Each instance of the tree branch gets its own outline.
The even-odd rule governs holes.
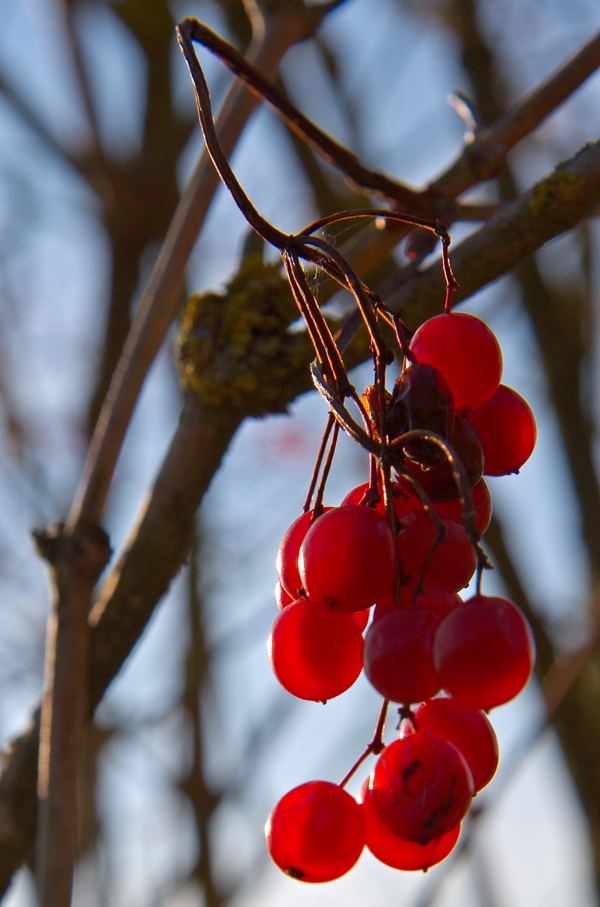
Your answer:
[[[458,159],[439,177],[431,183],[426,191],[437,192],[455,198],[469,188],[496,175],[506,158],[507,152],[522,139],[531,133],[554,111],[582,85],[584,81],[600,67],[600,31],[572,57],[559,67],[553,74],[517,103],[495,122],[477,133],[473,142],[466,145]]]
[[[587,145],[571,159],[559,165],[555,171],[517,199],[504,205],[488,223],[453,249],[452,264],[459,286],[455,294],[455,302],[461,301],[512,270],[516,265],[552,239],[571,229],[583,219],[593,214],[600,203],[600,141]],[[441,309],[445,291],[443,278],[437,261],[396,289],[386,300],[387,304],[401,312],[408,325],[415,327],[425,319]]]
[[[63,31],[80,97],[81,107],[87,123],[92,156],[100,161],[103,157],[101,140],[93,94],[88,75],[84,62],[82,51],[74,20],[76,3],[72,0],[55,0],[55,4],[62,23]]]
[[[73,524],[85,517],[91,522],[99,522],[116,463],[131,416],[147,373],[180,306],[184,274],[188,259],[219,182],[208,155],[204,151],[175,213],[158,258],[142,297],[122,355],[118,363],[95,429],[82,477],[69,517],[69,523]],[[270,20],[258,45],[254,45],[250,55],[256,69],[272,72],[289,46],[307,36],[307,21],[295,11],[292,17],[283,10]],[[229,155],[258,100],[247,94],[240,83],[234,83],[223,104],[219,119],[219,139],[225,153]],[[310,21],[315,21],[314,9]]]

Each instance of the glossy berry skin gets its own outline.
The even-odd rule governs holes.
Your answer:
[[[452,592],[457,592],[468,584],[475,571],[476,563],[476,553],[464,528],[453,520],[442,520],[445,538],[440,542],[436,542],[438,530],[430,516],[424,511],[407,514],[401,523],[401,530],[398,535],[398,546],[405,581],[417,581],[424,566],[427,565],[424,579],[425,587],[432,586]],[[434,543],[435,547],[428,562],[427,560]]]
[[[518,472],[534,450],[537,434],[535,419],[529,406],[522,396],[508,386],[500,385],[492,397],[484,404],[468,414],[468,420],[478,435],[484,452],[484,474],[492,476],[499,476]]]
[[[480,479],[471,490],[472,501],[475,514],[475,528],[480,536],[484,534],[488,528],[491,521],[492,511],[492,501],[489,489],[484,480]],[[463,523],[463,507],[460,498],[436,503],[434,508],[441,517]]]
[[[532,672],[535,656],[534,640],[526,619],[516,605],[504,598],[476,595],[441,621],[434,639],[434,661],[444,689],[459,703],[473,708],[487,710],[511,700],[524,688]]]
[[[455,746],[464,757],[471,772],[476,792],[488,784],[496,772],[499,760],[499,750],[497,738],[491,723],[484,712],[463,706],[448,698],[438,698],[423,702],[413,710],[414,724],[407,720],[402,723],[401,737],[409,736],[414,733],[415,725],[420,730],[439,738],[447,740]]]
[[[324,702],[341,694],[353,684],[362,670],[363,637],[353,615],[335,614],[317,606],[306,598],[285,607],[274,622],[268,642],[268,650],[274,672],[281,685],[291,694],[302,699]]]
[[[283,872],[298,880],[311,883],[327,882],[339,878],[351,869],[360,857],[365,843],[365,825],[362,811],[358,803],[343,789],[337,785],[323,781],[313,781],[301,785],[288,792],[275,807],[265,825],[266,842],[271,857]]]
[[[479,407],[489,399],[498,387],[502,373],[502,354],[496,337],[483,321],[470,314],[453,312],[440,314],[424,322],[414,334],[409,347],[419,363],[431,365],[441,373],[452,394],[456,411]]]
[[[298,568],[298,559],[300,547],[308,531],[315,520],[313,511],[308,511],[300,515],[289,527],[282,538],[278,550],[276,560],[276,567],[280,583],[283,588],[293,600],[297,599],[302,587],[302,583]],[[325,507],[324,512],[330,509]]]
[[[283,587],[280,581],[278,580],[275,585],[274,594],[276,604],[279,610],[284,610],[282,609],[296,600],[290,595],[287,592]]]
[[[439,620],[445,617],[449,612],[463,603],[458,594],[433,587],[426,587],[415,596],[415,584],[407,584],[401,588],[400,601],[396,601],[393,597],[378,602],[374,610],[373,621],[377,621],[390,611],[400,608],[413,607],[420,609],[426,609],[433,613]]]
[[[392,610],[373,623],[365,636],[364,657],[365,672],[370,682],[381,695],[395,702],[406,704],[418,702],[433,696],[439,691],[441,684],[433,663],[433,638],[440,619],[424,608],[414,607],[404,607]]]
[[[418,730],[413,735],[398,739],[385,748],[378,759],[369,781],[374,806],[378,814],[391,831],[399,837],[424,844],[446,833],[462,820],[468,809],[474,794],[473,781],[465,759],[452,744]]]
[[[377,599],[392,590],[396,565],[394,539],[385,517],[368,507],[347,505],[329,511],[319,518],[309,530],[300,548],[299,567],[302,583],[308,595],[314,602],[341,613],[357,611],[371,606]]]
[[[363,784],[358,799],[362,807],[366,825],[366,846],[377,859],[393,868],[406,871],[425,871],[445,859],[454,848],[460,833],[460,823],[439,837],[435,838],[424,844],[404,839],[393,833],[381,818],[374,804],[372,792],[367,781]]]
[[[457,497],[459,491],[450,462],[437,447],[437,458],[432,464],[424,466],[405,458],[404,466],[434,502],[445,501]],[[454,420],[453,429],[448,439],[450,445],[463,468],[470,487],[474,486],[482,477],[484,466],[483,450],[477,434],[466,418],[457,415]]]
[[[408,513],[416,509],[421,509],[422,505],[419,499],[412,494],[409,488],[401,482],[391,482],[391,489],[394,502],[394,508],[398,519],[400,519]],[[356,487],[350,491],[342,501],[342,506],[351,505],[357,505],[368,506],[368,495],[370,484],[367,482]],[[379,500],[373,509],[385,516],[386,513],[382,490],[379,488]]]
[[[274,595],[276,604],[279,610],[281,610],[299,599],[293,597],[288,594],[279,581],[275,583]],[[352,613],[352,618],[361,632],[365,629],[369,621],[370,613],[370,609],[366,609]]]
[[[350,615],[361,632],[365,630],[369,621],[370,613],[370,609],[365,609],[360,611],[354,612]]]

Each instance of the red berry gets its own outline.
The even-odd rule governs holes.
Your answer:
[[[470,769],[476,792],[486,786],[494,775],[498,766],[499,756],[498,742],[493,727],[484,712],[463,706],[448,698],[437,698],[421,703],[414,711],[414,722],[418,729],[439,738],[448,740],[461,752]],[[416,729],[410,720],[402,722],[401,736],[410,736]]]
[[[440,620],[427,609],[415,607],[405,607],[392,610],[372,624],[365,637],[364,658],[365,673],[371,683],[384,697],[396,702],[408,704],[421,701],[435,695],[439,690],[441,685],[433,664],[432,650],[434,634]]]
[[[274,594],[275,600],[278,608],[281,610],[288,605],[292,603],[295,599],[290,595],[287,592],[283,587],[280,581],[278,580],[275,585]]]
[[[441,373],[452,393],[456,410],[471,409],[482,405],[496,390],[500,382],[502,371],[502,354],[496,337],[483,321],[469,314],[452,312],[440,314],[429,319],[420,326],[411,340],[410,349],[419,363],[431,365]]]
[[[504,475],[517,472],[530,456],[535,446],[537,434],[535,419],[527,401],[511,388],[501,384],[492,397],[484,404],[468,414],[468,420],[478,434],[484,453],[484,474],[494,476]]]
[[[350,687],[358,677],[362,669],[363,636],[352,615],[335,614],[318,607],[307,599],[302,599],[284,608],[274,622],[268,642],[268,650],[274,672],[281,685],[291,694],[302,699],[317,701],[325,701],[339,695]]]
[[[369,608],[360,611],[354,612],[350,615],[354,621],[361,632],[364,631],[369,621],[370,614],[370,610]]]
[[[359,858],[365,844],[365,825],[361,806],[342,788],[327,781],[312,781],[298,786],[286,794],[275,807],[264,826],[268,850],[275,863],[292,878],[311,883],[327,882],[338,878],[350,870]]]
[[[424,844],[451,830],[466,814],[474,793],[473,781],[465,759],[452,744],[418,730],[412,735],[396,740],[385,749],[379,757],[369,781],[374,807],[384,823],[398,836]]]
[[[422,507],[420,500],[413,494],[408,486],[408,482],[394,482],[390,484],[396,515],[399,520],[406,514]],[[359,505],[368,506],[368,498],[370,483],[367,482],[356,487],[350,491],[342,501],[342,506],[351,505]],[[379,500],[374,509],[385,517],[386,512],[381,485],[378,485]]]
[[[303,587],[313,601],[339,612],[353,612],[369,607],[380,597],[392,590],[396,564],[394,538],[384,517],[369,507],[349,505],[333,509],[321,516],[309,530],[300,548],[299,566]]]
[[[532,672],[535,655],[534,640],[527,621],[517,606],[504,598],[476,595],[443,619],[436,632],[434,642],[434,661],[444,688],[458,703],[475,708],[487,710],[511,700],[523,689]]]
[[[282,538],[277,552],[276,567],[281,585],[294,601],[297,598],[302,588],[302,584],[298,568],[298,558],[300,547],[307,533],[315,519],[313,511],[309,511],[302,514],[291,524]],[[330,509],[325,507],[324,512]]]
[[[399,602],[392,596],[377,602],[372,620],[377,621],[390,611],[399,608],[415,606],[420,609],[427,609],[440,619],[456,607],[462,604],[462,600],[458,594],[433,587],[426,586],[415,598],[415,582],[404,585],[401,589]]]
[[[489,489],[484,480],[480,480],[471,490],[472,503],[475,514],[475,527],[480,536],[484,534],[489,526],[492,514],[492,501]],[[450,519],[456,522],[463,523],[463,505],[459,497],[455,499],[436,503],[434,508],[438,515],[446,519]]]
[[[405,581],[417,581],[425,567],[425,585],[456,592],[468,584],[475,570],[476,564],[476,554],[473,546],[463,527],[454,521],[442,519],[444,537],[443,541],[437,541],[439,531],[431,518],[425,511],[409,513],[402,521],[398,539],[400,558]]]
[[[393,833],[383,821],[375,808],[372,793],[367,782],[362,786],[359,797],[365,819],[366,833],[366,846],[377,859],[389,866],[403,871],[424,871],[446,858],[454,847],[460,834],[460,822],[448,831],[424,844],[404,839]]]

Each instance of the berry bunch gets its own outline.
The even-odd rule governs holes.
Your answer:
[[[341,876],[353,866],[365,846],[384,863],[401,870],[424,870],[445,858],[453,848],[474,795],[492,779],[498,763],[498,744],[486,712],[509,701],[523,689],[533,669],[534,643],[527,621],[516,605],[506,599],[481,594],[482,569],[489,565],[479,542],[491,520],[491,497],[483,476],[516,473],[531,454],[537,435],[530,407],[516,391],[501,384],[502,355],[495,335],[479,318],[447,310],[423,323],[410,340],[403,338],[404,367],[391,393],[376,383],[360,398],[369,436],[382,444],[378,458],[373,455],[370,481],[350,491],[339,507],[323,507],[322,488],[283,536],[278,550],[276,599],[280,610],[269,639],[269,654],[275,675],[285,689],[298,698],[323,702],[346,691],[363,671],[384,702],[374,737],[340,785],[316,780],[293,789],[280,800],[266,823],[266,838],[271,857],[290,876],[308,882],[324,882]],[[378,758],[356,801],[343,787],[368,755]],[[399,736],[386,746],[382,739],[389,701],[399,706]],[[477,592],[464,602],[458,594],[477,573]]]
[[[303,699],[325,701],[349,689],[362,670],[384,700],[373,739],[339,785],[314,780],[284,795],[266,823],[267,844],[275,862],[290,875],[311,883],[337,878],[353,866],[365,845],[384,862],[401,869],[426,869],[450,852],[473,795],[494,775],[497,759],[496,738],[484,712],[515,697],[527,681],[533,666],[533,638],[524,617],[511,601],[481,594],[481,576],[487,560],[479,542],[489,523],[492,503],[482,476],[517,472],[534,448],[536,429],[529,406],[515,391],[501,385],[502,355],[495,336],[479,318],[451,311],[455,281],[448,255],[450,240],[445,224],[388,208],[355,208],[326,215],[296,233],[285,233],[266,220],[254,206],[227,162],[212,116],[208,86],[193,48],[194,40],[215,51],[215,36],[191,18],[178,25],[178,38],[192,77],[200,123],[211,160],[252,230],[280,253],[289,287],[316,355],[311,365],[312,380],[329,407],[329,416],[303,512],[286,533],[279,548],[277,600],[281,610],[268,641],[275,676],[290,693]],[[428,231],[439,238],[446,293],[443,312],[423,323],[412,337],[400,317],[364,282],[344,254],[319,233],[327,226],[366,219]],[[342,355],[353,321],[349,321],[336,342],[304,268],[323,275],[351,296],[370,341],[375,381],[361,397],[351,382]],[[310,144],[352,176],[347,163],[356,159],[325,136],[229,47],[223,58],[259,94],[268,99]],[[340,429],[370,455],[369,483],[351,491],[340,507],[324,508],[323,495]],[[345,784],[371,753],[379,757],[357,801],[344,790]],[[404,365],[392,391],[386,388],[386,369],[394,358],[383,324],[394,333]],[[383,734],[389,701],[400,705],[400,737],[384,747]],[[476,595],[464,603],[457,594],[477,571]]]

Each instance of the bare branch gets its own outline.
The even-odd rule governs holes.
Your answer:
[[[72,0],[55,0],[62,23],[63,30],[81,101],[81,106],[87,122],[92,154],[98,160],[102,159],[102,148],[93,95],[87,71],[84,64],[82,51],[74,20],[75,5]]]
[[[521,261],[552,239],[572,228],[583,219],[593,214],[600,201],[600,141],[586,145],[575,157],[560,165],[552,174],[539,182],[527,193],[501,207],[497,214],[487,224],[454,248],[452,262],[459,286],[456,292],[456,302],[463,300],[511,270]],[[438,264],[434,263],[401,286],[386,301],[389,306],[402,312],[408,324],[414,326],[440,309],[444,298],[445,288]]]
[[[451,197],[456,197],[472,186],[497,174],[510,149],[534,130],[582,85],[584,81],[600,67],[600,32],[572,57],[492,125],[477,132],[473,142],[465,146],[464,151],[450,168],[430,184],[427,191],[438,192]]]
[[[68,522],[72,526],[82,519],[95,523],[99,522],[114,470],[131,416],[147,373],[179,308],[186,264],[218,184],[218,178],[207,154],[203,153],[175,213],[158,258],[140,302],[135,318],[100,414]],[[286,49],[297,39],[302,22],[289,22],[283,15],[275,17],[258,45],[251,50],[252,65],[267,72],[273,71]],[[219,117],[218,127],[220,142],[226,154],[230,154],[244,126],[257,104],[236,82],[225,99]]]

